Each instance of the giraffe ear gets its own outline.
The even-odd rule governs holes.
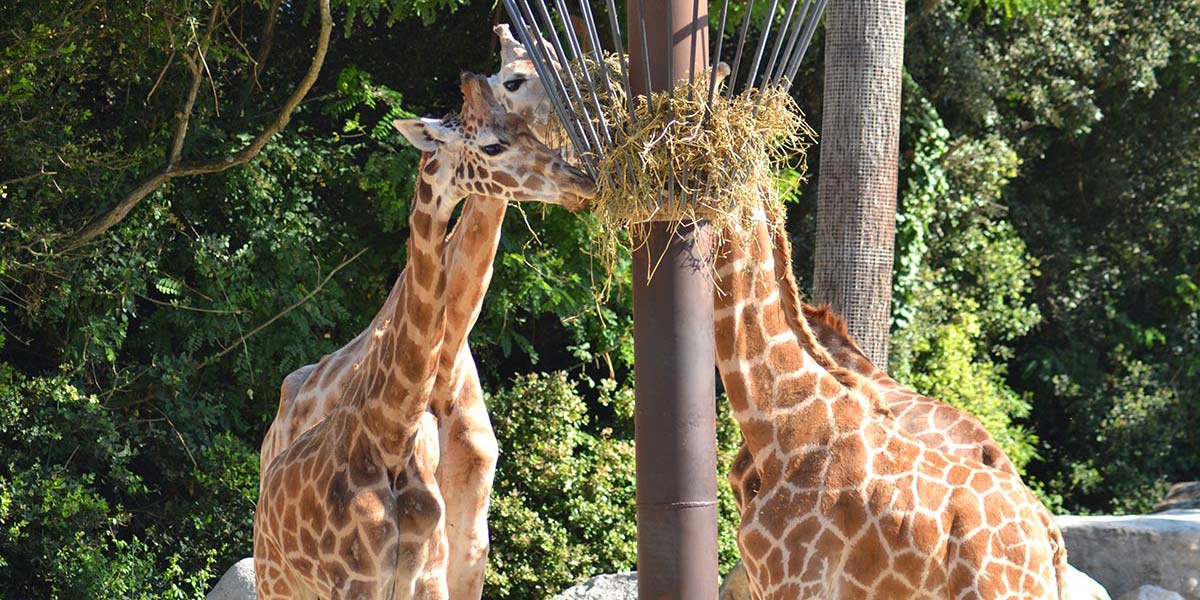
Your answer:
[[[448,127],[439,119],[422,118],[422,119],[393,120],[393,125],[401,135],[405,137],[411,145],[424,152],[434,152],[444,145],[457,139],[459,135],[455,129]]]

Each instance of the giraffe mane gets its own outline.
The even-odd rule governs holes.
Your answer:
[[[803,315],[803,307],[798,284],[791,268],[791,247],[783,227],[780,222],[773,227],[773,249],[780,292],[780,300],[786,319],[797,337],[817,362],[848,390],[861,393],[877,416],[886,420],[894,420],[894,415],[880,394],[868,382],[866,378],[840,365],[826,347],[821,343]],[[832,323],[832,327],[857,350],[857,346],[849,336],[846,322],[826,305],[817,310],[822,311],[822,323]]]
[[[780,300],[787,321],[796,336],[818,362],[827,370],[837,367],[838,363],[824,346],[820,342],[802,315],[803,302],[801,301],[799,287],[791,268],[791,246],[781,222],[772,228],[773,249],[780,292]]]
[[[819,306],[814,306],[808,314],[814,319],[819,321],[836,334],[843,337],[850,338],[847,322],[843,317],[836,313],[832,307],[828,304],[823,304]]]

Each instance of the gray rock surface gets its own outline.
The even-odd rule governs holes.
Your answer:
[[[725,577],[720,588],[718,598],[720,600],[749,600],[750,596],[748,584],[748,577],[743,563],[740,560]]]
[[[1200,482],[1181,482],[1173,484],[1165,498],[1153,507],[1155,513],[1169,510],[1190,509],[1200,509]]]
[[[1110,596],[1104,587],[1085,573],[1068,564],[1067,577],[1067,600],[1111,600]]]
[[[249,557],[241,560],[228,569],[204,600],[256,600],[254,565],[253,558]]]
[[[1102,586],[1086,574],[1070,566],[1067,573],[1067,600],[1110,600],[1110,596]],[[740,561],[729,573],[725,578],[722,584],[718,600],[750,600],[747,576],[743,566]]]
[[[637,600],[637,572],[626,572],[616,574],[598,575],[574,586],[555,596],[550,600]]]
[[[1185,600],[1200,600],[1200,509],[1170,511],[1148,515],[1120,516],[1063,516],[1056,518],[1065,537],[1071,563],[1091,575],[1116,597],[1123,598],[1127,592],[1134,591],[1144,584],[1155,585],[1178,592]]]
[[[1151,585],[1143,585],[1138,588],[1127,593],[1121,596],[1118,600],[1183,600],[1182,596],[1175,592]]]

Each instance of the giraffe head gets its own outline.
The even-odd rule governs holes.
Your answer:
[[[496,96],[507,109],[520,115],[536,125],[551,116],[552,108],[539,75],[528,52],[523,44],[513,36],[507,24],[500,24],[493,29],[500,39],[501,51],[501,70],[487,79]],[[551,57],[555,69],[559,69],[558,63]],[[546,48],[550,48],[549,42],[543,42]]]
[[[495,26],[494,31],[500,39],[501,49],[501,66],[499,71],[487,79],[494,93],[507,110],[518,113],[528,120],[541,140],[565,140],[543,83],[534,66],[532,58],[523,44],[513,36],[507,23]],[[724,62],[719,62],[716,67],[716,86],[720,86],[730,73],[730,66]],[[551,61],[556,71],[563,72],[559,63],[551,56]],[[548,50],[552,45],[543,39],[543,44]],[[620,77],[610,73],[609,77]]]
[[[394,126],[414,147],[431,155],[426,164],[426,172],[434,169],[453,196],[459,198],[474,194],[506,201],[530,201],[561,205],[573,211],[586,207],[594,192],[594,183],[586,173],[566,163],[559,154],[542,143],[534,136],[523,118],[507,111],[496,99],[483,76],[465,73],[462,78],[463,107],[459,115],[452,115],[439,119],[411,119],[394,121]]]

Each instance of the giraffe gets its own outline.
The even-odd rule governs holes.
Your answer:
[[[461,216],[449,238],[444,267],[448,271],[446,322],[431,408],[436,418],[441,461],[436,461],[436,479],[441,489],[455,490],[444,499],[448,557],[445,571],[451,598],[480,598],[488,548],[486,515],[498,449],[487,413],[474,361],[466,344],[467,335],[477,319],[489,283],[507,203],[473,193],[467,199]],[[316,365],[302,367],[284,379],[278,413],[264,441],[261,453],[261,465],[268,465],[279,452],[332,411],[349,376],[366,349],[368,336],[394,309],[400,280],[367,330]],[[578,181],[585,176],[553,156],[536,154],[538,160],[526,170],[519,184],[501,171],[490,175],[506,185],[521,185],[533,191],[546,191],[532,199],[561,205],[574,212],[587,203],[575,190],[557,184],[563,174]],[[502,111],[489,90],[481,90],[496,113]],[[528,128],[522,122],[512,135],[528,136]]]
[[[1060,534],[1050,515],[1015,475],[923,445],[903,430],[863,376],[841,367],[826,368],[810,351],[816,338],[804,319],[790,324],[777,277],[772,237],[782,235],[760,210],[747,244],[722,243],[716,253],[717,292],[714,298],[714,331],[719,371],[761,481],[758,491],[744,506],[738,540],[755,599],[834,598],[1061,598],[1066,557]]]
[[[841,366],[865,378],[865,384],[881,397],[902,428],[925,445],[953,455],[969,458],[988,466],[1019,476],[1015,467],[980,421],[971,414],[907,388],[876,367],[865,355],[849,334],[846,322],[829,307],[815,307],[802,301],[791,265],[791,249],[785,233],[773,237],[773,257],[785,316],[807,351],[827,369]],[[739,509],[752,496],[758,483],[747,444],[743,442],[731,465],[728,477]],[[801,321],[813,332],[813,338],[802,334]]]
[[[952,454],[971,458],[984,464],[1016,475],[1017,471],[998,444],[975,417],[966,412],[908,389],[871,364],[849,335],[844,321],[828,307],[814,307],[801,301],[791,266],[791,248],[785,235],[774,236],[773,251],[786,317],[794,329],[800,329],[799,320],[805,321],[815,334],[815,339],[797,334],[802,342],[809,341],[808,351],[826,368],[843,367],[862,375],[888,405],[903,428],[926,445]],[[501,69],[488,80],[506,108],[528,118],[540,138],[553,145],[557,131],[552,125],[556,122],[544,88],[523,45],[511,33],[507,25],[499,25],[494,28],[501,41]],[[757,482],[747,446],[743,443],[733,462],[729,476],[739,508]],[[728,64],[718,63],[718,85],[729,73]]]
[[[437,387],[445,336],[459,329],[447,326],[447,273],[472,263],[447,256],[446,230],[456,203],[474,193],[473,205],[502,204],[509,200],[577,203],[590,195],[592,183],[584,174],[566,165],[531,135],[519,116],[503,113],[482,76],[463,76],[464,107],[460,119],[396,121],[397,130],[424,153],[410,219],[409,262],[371,330],[347,346],[336,361],[359,359],[353,367],[333,369],[331,359],[284,381],[279,413],[297,408],[310,417],[321,409],[325,416],[293,436],[297,421],[277,418],[263,446],[264,464],[255,521],[255,564],[259,598],[359,597],[368,598],[448,598],[444,568],[448,549],[443,519],[446,509],[435,474],[441,460],[436,420],[427,409]],[[303,388],[311,384],[329,392],[305,397]],[[289,393],[297,394],[285,405]]]
[[[824,349],[809,324],[824,334],[820,341],[833,343],[840,330],[827,311],[799,304],[785,235],[777,231],[772,245],[763,223],[754,240],[758,253],[744,263],[725,261],[743,276],[734,277],[734,290],[746,290],[746,266],[776,263],[772,254],[782,252],[781,266],[788,276],[759,274],[761,293],[779,303],[785,294],[795,304],[772,307],[775,329],[758,341],[744,332],[767,321],[766,314],[744,324],[725,318],[725,328],[718,327],[718,351],[726,354],[721,370],[729,391],[731,378],[744,387],[729,394],[745,431],[752,388],[765,408],[782,399],[764,391],[791,384],[786,403],[809,407],[811,415],[827,414],[826,431],[802,431],[803,420],[783,413],[778,424],[786,426],[768,448],[780,455],[786,438],[788,449],[807,440],[827,443],[805,449],[815,456],[794,464],[770,455],[767,497],[739,496],[739,508],[744,508],[743,555],[754,558],[758,598],[944,598],[951,589],[968,598],[1058,598],[1066,559],[1060,533],[1044,507],[1028,492],[994,441],[971,416],[928,398],[918,398],[927,422],[909,419],[936,447],[928,448],[906,433],[876,392],[900,387],[892,380],[860,378],[852,368],[866,369],[844,347],[834,346],[836,354]],[[505,49],[502,70],[491,81],[507,107],[536,114],[546,111],[545,93],[523,53]],[[831,577],[819,567],[833,559],[847,566],[855,558],[864,572],[877,569],[884,543],[895,555],[889,577],[867,581],[868,572]],[[991,556],[980,552],[979,538],[1004,542],[1027,535],[1039,536],[1043,544]],[[726,378],[741,351],[755,344],[768,355],[755,357],[754,383],[739,372]],[[831,451],[839,426],[859,435],[859,454],[847,457]],[[867,494],[890,487],[906,501],[907,510],[892,515],[892,506]],[[866,540],[866,523],[853,523],[857,515],[875,518],[876,547],[856,548],[854,542]],[[786,382],[779,382],[761,368],[779,360],[794,370]],[[760,472],[746,444],[740,469],[760,483]],[[776,436],[773,419],[755,419],[756,437]],[[815,489],[785,498],[788,488],[816,475]],[[868,441],[879,458],[870,462],[876,472],[867,474],[857,458],[865,458]],[[1015,570],[1033,564],[1015,583],[1003,582],[1004,565]],[[859,528],[858,538],[841,540],[830,526]],[[981,527],[965,539],[954,537],[962,523],[974,521]],[[806,535],[781,537],[796,522],[809,529]],[[804,468],[821,459],[830,468],[821,473],[806,473]],[[503,28],[496,28],[504,46],[520,47]],[[837,479],[858,484],[834,491],[825,486]],[[939,493],[944,502],[932,507],[921,494]],[[800,367],[809,396],[805,398],[793,367]],[[816,546],[803,547],[819,530],[827,532]],[[952,550],[958,553],[958,564],[947,560]],[[965,426],[945,427],[945,421],[964,422]],[[869,552],[865,566],[857,550]],[[938,520],[935,510],[954,518]],[[810,509],[815,515],[799,515],[800,509]],[[923,525],[923,530],[912,529],[914,521]],[[739,320],[747,313],[736,306]],[[848,406],[833,414],[839,402]],[[963,439],[975,440],[973,446],[959,442]],[[883,529],[889,521],[900,528]],[[993,469],[972,457],[988,460]],[[839,367],[839,358],[852,370]],[[844,398],[827,397],[839,391]]]

